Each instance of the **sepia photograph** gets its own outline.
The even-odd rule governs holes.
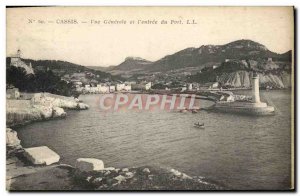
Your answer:
[[[295,10],[293,6],[234,6],[190,6],[165,7],[153,6],[118,7],[90,6],[56,6],[18,7],[6,6],[6,190],[10,192],[31,191],[226,191],[294,191],[295,187],[295,118],[295,77],[295,42]]]

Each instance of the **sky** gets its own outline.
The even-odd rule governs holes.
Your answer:
[[[198,47],[209,44],[220,45],[241,39],[249,39],[261,43],[273,52],[282,53],[293,49],[294,42],[293,7],[46,7],[42,8],[7,8],[7,36],[7,57],[15,54],[17,50],[21,49],[23,58],[55,60],[62,60],[86,66],[107,66],[120,64],[127,56],[140,57],[152,61],[157,60],[165,56],[189,47]],[[126,24],[104,24],[104,21],[111,21],[126,21]],[[155,20],[158,24],[137,24],[138,20],[146,22]],[[76,20],[78,24],[61,24],[65,20]],[[194,24],[186,24],[188,20],[194,20]],[[171,21],[181,21],[181,23],[170,24]],[[167,21],[169,24],[161,24],[162,20]],[[99,20],[101,24],[93,22]],[[134,20],[134,24],[129,23]]]

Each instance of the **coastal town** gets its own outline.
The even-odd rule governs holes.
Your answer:
[[[96,76],[91,72],[86,71],[82,72],[70,74],[65,74],[60,78],[67,83],[72,85],[78,93],[83,94],[98,94],[103,93],[126,92],[137,92],[150,91],[153,84],[159,86],[163,81],[144,80],[144,77],[138,79],[138,81],[115,81],[99,82],[93,78],[99,77]],[[198,83],[189,83],[181,82],[172,88],[167,86],[171,86],[173,82],[169,81],[164,83],[163,86],[166,86],[163,90],[178,90],[181,92],[196,90],[220,90],[220,86],[218,82],[213,82],[202,85]],[[10,66],[19,67],[25,69],[26,74],[34,74],[35,71],[32,67],[31,63],[27,64],[22,60],[21,55],[21,50],[18,50],[16,54],[10,57]],[[19,98],[21,94],[20,95],[19,89],[12,86],[7,86],[7,98],[10,99],[15,98]],[[41,68],[37,67],[37,71],[41,71]],[[93,79],[87,79],[91,78]]]
[[[27,63],[26,60],[22,60],[21,54],[22,54],[21,50],[18,50],[15,55],[10,55],[9,60],[10,64],[7,66],[12,66],[25,69],[26,75],[33,75],[37,72],[43,72],[51,70],[55,74],[59,76],[61,80],[68,84],[77,94],[96,94],[103,93],[126,92],[144,92],[157,90],[174,91],[182,93],[189,91],[197,92],[198,91],[213,91],[232,90],[251,89],[251,75],[245,71],[241,71],[230,75],[222,75],[211,82],[192,82],[189,78],[196,77],[191,75],[192,70],[183,72],[179,70],[172,71],[164,73],[152,73],[141,75],[133,79],[127,76],[121,80],[119,79],[104,79],[92,70],[77,70],[66,74],[66,71],[55,69],[50,69],[46,66],[36,65],[33,67],[31,62]],[[282,63],[278,65],[272,61],[272,58],[268,58],[264,67],[265,70],[273,71],[268,74],[259,73],[260,79],[260,85],[262,89],[278,89],[289,88],[289,76],[288,74],[290,67]],[[247,66],[247,62],[243,60],[240,62],[236,60],[225,59],[223,66],[218,64],[211,67],[196,71],[201,79],[201,74],[207,74],[224,67],[227,65]],[[19,89],[11,85],[7,86],[7,98],[18,97],[18,93]],[[249,61],[249,66],[251,66],[255,72],[263,68],[261,68],[256,65],[254,61]],[[275,71],[273,70],[285,70],[281,76],[271,74]]]

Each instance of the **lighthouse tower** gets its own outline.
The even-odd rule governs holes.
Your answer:
[[[254,72],[252,79],[252,101],[255,103],[261,103],[260,101],[259,86],[259,76],[255,73]]]

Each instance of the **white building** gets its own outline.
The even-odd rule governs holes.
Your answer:
[[[125,84],[117,84],[116,87],[116,91],[120,91],[124,90],[125,86]]]
[[[218,88],[219,87],[219,83],[218,82],[214,82],[214,84],[213,82],[209,88],[213,88],[211,89]]]
[[[145,83],[135,84],[132,85],[132,89],[137,90],[147,90],[151,89],[152,84],[150,81],[149,83]]]
[[[11,56],[10,61],[11,59],[10,65],[12,66],[24,68],[27,74],[34,74],[34,71],[32,67],[31,62],[28,66],[24,61],[21,60],[21,52],[22,51],[18,50],[16,55]]]
[[[90,88],[89,92],[92,93],[98,93],[98,88],[96,87],[90,87]]]
[[[85,85],[84,90],[85,90],[89,92],[91,88],[91,86],[89,85]]]
[[[115,92],[116,91],[116,87],[112,85],[110,86],[109,87],[109,92]]]
[[[213,65],[213,67],[211,68],[215,69],[219,67],[218,65]]]
[[[190,83],[187,85],[188,89],[188,90],[192,90],[193,89],[193,85],[194,84]]]
[[[152,83],[150,82],[148,83],[146,83],[145,86],[145,90],[147,90],[151,89]]]
[[[128,84],[124,86],[124,90],[127,91],[131,91],[131,86],[132,85]]]
[[[98,93],[109,93],[110,92],[109,87],[110,86],[103,85],[99,85],[98,91],[100,92]],[[98,86],[98,85],[97,84],[97,86]]]

